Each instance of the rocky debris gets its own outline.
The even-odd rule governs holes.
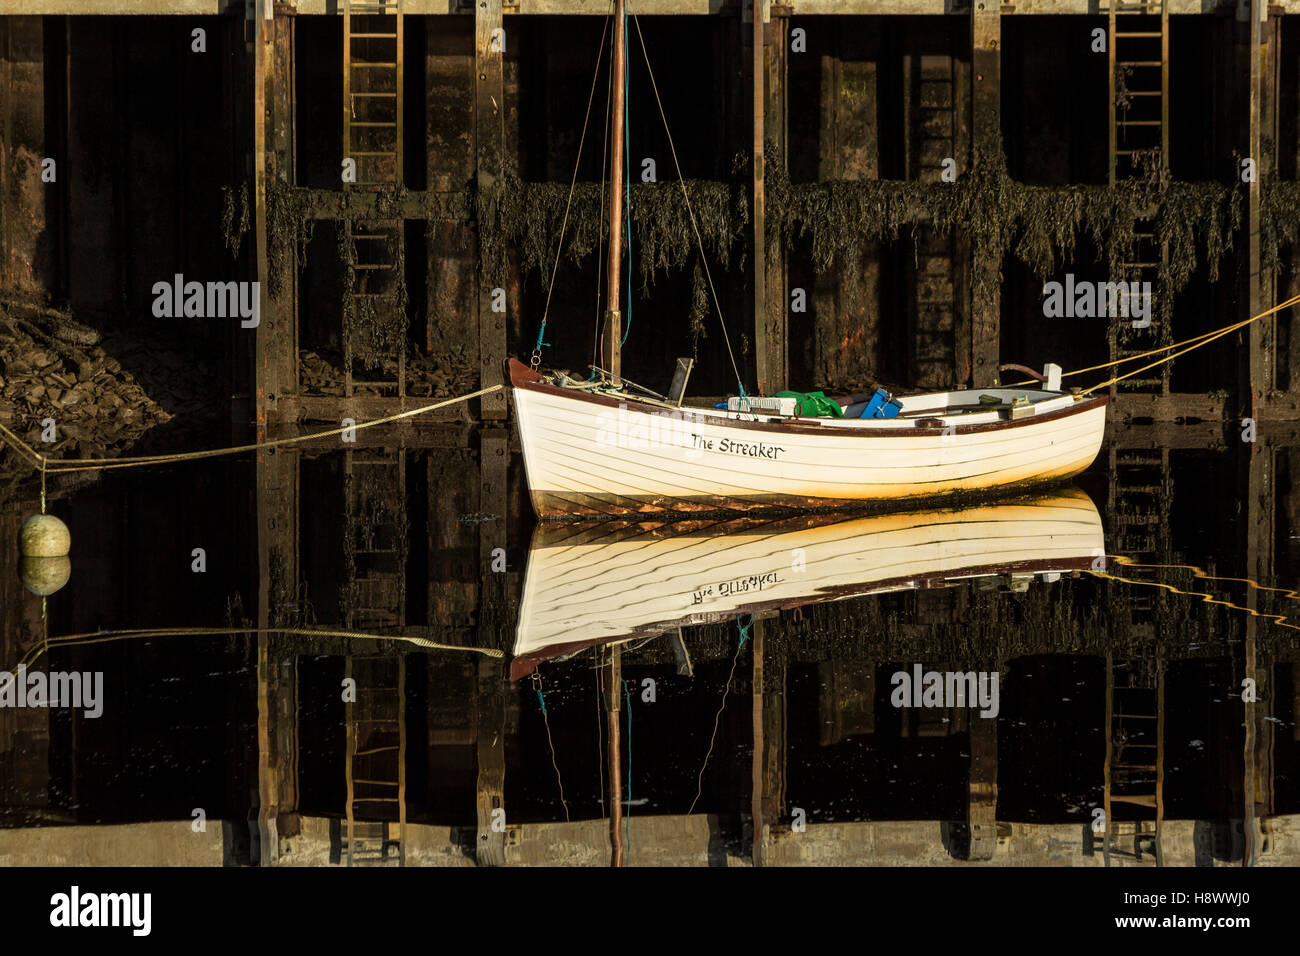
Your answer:
[[[477,356],[471,358],[465,345],[451,353],[440,356],[411,355],[406,358],[406,390],[410,396],[451,397],[473,391],[477,386]],[[299,356],[299,379],[303,395],[340,396],[344,394],[344,374],[340,368],[315,351],[301,350]],[[354,367],[354,379],[367,380],[396,381],[398,374],[396,360],[386,358],[379,369],[363,370]],[[390,392],[390,387],[354,383],[354,395],[381,395]]]
[[[30,297],[16,293],[0,293],[0,309],[11,318],[34,325],[47,334],[60,341],[77,346],[93,346],[99,344],[101,336],[98,331],[75,321],[67,312],[41,304]]]
[[[33,323],[17,319],[5,302],[0,304],[0,421],[47,457],[103,458],[136,442],[146,430],[173,417],[145,393],[130,374],[98,344],[83,350],[54,338]],[[56,441],[44,442],[42,420],[54,419]]]
[[[144,342],[122,336],[102,337],[100,332],[77,323],[68,314],[12,292],[0,292],[0,422],[42,454],[52,458],[114,458],[136,444],[149,430],[178,416],[186,426],[202,427],[221,407],[210,399],[221,392],[213,367],[181,351],[191,347],[187,341],[161,342],[156,335]],[[0,487],[33,479],[32,465],[16,454],[0,448]],[[96,472],[57,474],[57,485],[79,486],[92,479]],[[54,419],[56,440],[47,443],[42,421]],[[137,369],[146,382],[139,381],[127,368]]]

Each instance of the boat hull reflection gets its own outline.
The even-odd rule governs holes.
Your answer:
[[[958,580],[993,575],[1037,575],[1087,569],[1105,551],[1101,517],[1091,499],[1079,489],[1067,488],[1036,497],[965,507],[852,517],[821,514],[778,519],[662,522],[639,520],[537,525],[532,541],[511,670],[512,681],[530,673],[540,662],[601,644],[652,637],[672,629],[727,620],[743,615],[893,591],[945,586]]]

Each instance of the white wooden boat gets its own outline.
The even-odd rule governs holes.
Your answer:
[[[1108,399],[1059,391],[1060,369],[1050,365],[1042,389],[983,388],[898,397],[897,417],[799,417],[776,405],[741,403],[735,408],[681,408],[689,365],[680,365],[671,392],[676,403],[631,392],[621,376],[624,177],[626,11],[622,0],[615,0],[611,72],[608,258],[605,269],[605,319],[597,340],[607,380],[583,382],[539,371],[547,319],[544,309],[530,367],[512,359],[506,362],[506,377],[513,394],[531,498],[539,517],[612,516],[655,512],[745,510],[775,506],[805,510],[1003,490],[1072,477],[1087,468],[1101,449]],[[739,389],[744,389],[711,279],[709,285]],[[691,223],[695,222],[684,180],[683,201]]]
[[[1088,568],[1105,553],[1102,520],[1090,497],[1075,488],[1066,488],[1047,496],[953,509],[856,516],[826,514],[758,521],[751,518],[662,522],[620,520],[576,523],[540,523],[535,530],[526,574],[510,679],[524,677],[542,660],[563,656],[597,645],[653,637],[675,628],[724,621],[765,610],[783,609],[891,591],[944,586],[973,577],[1012,575],[1012,581]]]
[[[895,397],[902,410],[894,419],[784,417],[773,412],[680,407],[608,387],[542,374],[512,359],[507,362],[530,492],[536,513],[543,518],[578,515],[610,516],[667,511],[745,510],[764,507],[829,508],[1009,489],[1065,479],[1084,471],[1094,460],[1103,442],[1107,399],[1044,389],[988,388]]]

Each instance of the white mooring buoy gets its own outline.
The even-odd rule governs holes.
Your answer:
[[[19,552],[21,557],[41,558],[58,557],[66,557],[70,550],[70,532],[66,524],[56,517],[46,514],[35,514],[22,525],[19,538]]]
[[[20,559],[19,573],[21,582],[28,591],[39,596],[48,596],[60,590],[69,581],[71,568],[70,557],[65,556],[35,557],[25,556]]]

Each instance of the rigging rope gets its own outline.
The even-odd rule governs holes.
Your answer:
[[[607,16],[602,32],[597,63],[594,72],[590,91],[569,193],[563,214],[555,261],[550,278],[541,322],[533,355],[532,368],[537,368],[540,363],[542,346],[551,344],[543,341],[551,299],[563,249],[568,217],[576,187],[576,181],[579,170],[597,82],[603,57],[605,37],[608,33],[609,17]]]
[[[750,625],[742,627],[740,623],[741,618],[738,614],[736,624],[740,638],[727,679],[720,707],[716,714],[709,746],[702,766],[697,777],[697,792],[688,810],[688,816],[692,813],[702,794],[702,780],[713,751],[721,715],[725,709],[726,701],[735,672],[738,659],[748,636],[748,631],[753,622],[751,617]]]
[[[102,470],[163,464],[218,457],[271,448],[328,437],[389,423],[455,404],[461,403],[502,389],[504,385],[498,384],[467,394],[354,425],[297,436],[223,448],[192,452],[107,459],[52,459],[37,452],[7,427],[0,425],[0,439],[26,457],[40,470],[43,487],[46,472],[55,473]]]
[[[700,250],[700,257],[708,283],[733,369],[742,398],[746,395],[736,361],[722,312],[705,253],[703,241],[691,206],[688,192],[675,149],[674,143],[659,94],[638,17],[631,17],[637,27],[638,36],[655,98],[664,126],[667,139],[691,224]]]
[[[622,41],[624,46],[624,115],[623,128],[625,179],[625,187],[624,194],[627,247],[626,253],[627,275],[625,286],[627,302],[626,322],[620,348],[626,343],[632,320],[632,238],[631,219],[630,108],[630,65],[627,55],[630,51],[627,22],[625,16]]]
[[[600,227],[597,236],[603,236],[606,228],[606,218],[607,186],[604,171],[609,165],[609,137],[611,122],[611,108],[613,85],[612,56],[609,80],[607,84],[607,98],[605,111],[604,138],[600,170]],[[597,366],[599,362],[598,352],[603,315],[602,300],[602,286],[604,259],[598,248],[596,257],[597,261],[596,288],[595,303],[596,307],[592,343],[592,366]]]
[[[570,822],[570,814],[568,805],[564,795],[562,780],[552,736],[542,685],[542,679],[538,671],[533,671],[532,680],[542,714],[547,736],[553,767],[556,774],[560,800],[565,813],[566,822]]]

